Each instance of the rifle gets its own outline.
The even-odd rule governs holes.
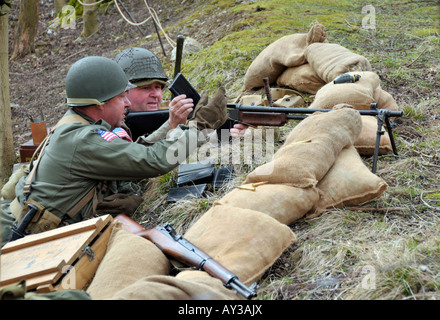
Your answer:
[[[232,273],[204,252],[185,239],[175,231],[171,224],[167,223],[162,227],[158,225],[156,228],[146,229],[130,218],[120,213],[115,219],[122,222],[122,228],[128,232],[144,237],[154,243],[164,254],[199,270],[203,270],[212,276],[221,280],[226,288],[234,290],[247,299],[251,299],[257,295],[255,291],[257,287],[256,283],[248,287],[239,280],[237,276]]]

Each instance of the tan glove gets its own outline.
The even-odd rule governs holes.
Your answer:
[[[118,193],[109,196],[105,198],[97,204],[96,213],[98,215],[102,215],[109,214],[113,216],[113,217],[117,215],[122,213],[128,216],[132,216],[141,203],[142,203],[143,199],[142,197],[134,194],[128,194]]]
[[[193,113],[193,115],[188,121],[188,125],[195,124],[199,130],[210,129],[216,130],[224,124],[228,118],[227,105],[227,98],[225,94],[225,90],[222,86],[214,96],[211,101],[208,101],[208,96],[205,94],[203,94]]]

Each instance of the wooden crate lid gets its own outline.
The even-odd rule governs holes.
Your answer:
[[[84,221],[38,234],[30,235],[6,244],[1,250],[0,282],[0,286],[5,286],[19,281],[25,279],[27,282],[27,288],[32,289],[43,284],[54,283],[63,275],[63,267],[73,265],[83,253],[83,250],[97,238],[111,223],[114,219],[109,215],[108,215]]]

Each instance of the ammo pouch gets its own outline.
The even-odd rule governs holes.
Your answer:
[[[38,209],[34,217],[25,228],[26,233],[30,233],[34,234],[54,229],[58,227],[61,222],[61,218],[60,218],[49,211],[46,208],[35,201],[29,198],[25,203],[22,209],[21,214],[17,222],[18,226],[20,224],[27,213],[30,209],[29,204],[35,205]]]

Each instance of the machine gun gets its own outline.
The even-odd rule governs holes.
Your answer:
[[[239,280],[238,277],[224,267],[204,252],[195,246],[180,235],[178,235],[172,225],[168,223],[162,227],[160,226],[150,229],[146,229],[130,218],[120,213],[115,219],[122,222],[122,228],[128,232],[144,237],[152,242],[168,256],[173,258],[184,264],[197,269],[205,271],[215,278],[220,279],[227,288],[232,289],[247,299],[256,297],[256,292],[257,284],[255,283],[249,288]]]
[[[229,119],[219,130],[232,128],[234,123],[242,123],[251,126],[284,126],[290,120],[303,120],[309,115],[318,112],[328,112],[332,109],[291,108],[256,106],[248,106],[235,103],[228,103],[227,107],[229,115]],[[169,117],[169,110],[161,110],[150,112],[129,112],[126,116],[125,120],[132,133],[134,139],[141,135],[148,134],[159,128]],[[398,154],[394,139],[390,118],[395,117],[402,117],[403,111],[394,111],[386,109],[378,109],[376,103],[372,103],[369,110],[358,110],[361,115],[377,116],[377,129],[375,149],[374,151],[372,172],[376,173],[377,163],[381,136],[386,132],[381,129],[385,123],[389,136],[394,155]]]
[[[316,112],[328,112],[333,109],[290,108],[255,106],[246,106],[229,102],[228,107],[229,116],[230,120],[252,126],[283,126],[289,120],[302,120],[309,114]],[[385,133],[382,129],[385,122],[394,154],[397,155],[397,150],[392,131],[392,127],[389,118],[392,117],[401,117],[404,113],[401,111],[394,111],[386,109],[378,109],[376,103],[370,103],[370,110],[357,110],[362,115],[376,116],[378,125],[377,130],[375,148],[373,159],[373,163],[372,172],[375,173],[376,169],[381,136]]]

